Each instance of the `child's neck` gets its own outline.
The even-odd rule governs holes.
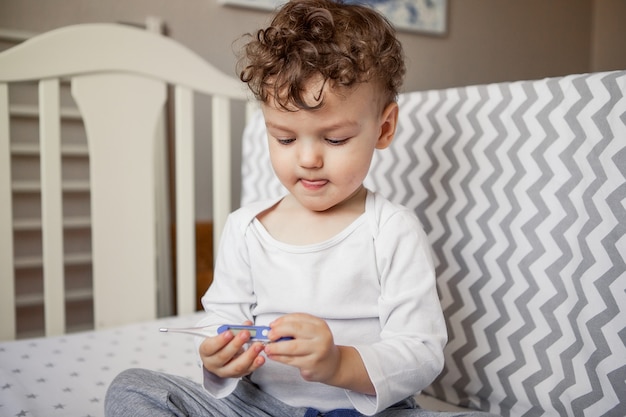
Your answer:
[[[367,190],[363,186],[346,201],[325,211],[314,211],[302,206],[296,199],[289,195],[272,208],[257,216],[267,231],[276,239],[287,244],[304,245],[319,243],[329,239],[341,232],[364,213]]]

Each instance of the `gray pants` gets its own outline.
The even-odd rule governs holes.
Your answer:
[[[142,369],[130,369],[123,372],[115,378],[108,390],[105,401],[105,416],[110,417],[134,416],[132,417],[189,416],[216,417],[272,417],[361,416],[355,410],[340,410],[328,413],[320,413],[312,409],[292,407],[263,392],[247,379],[243,379],[232,394],[222,399],[215,399],[205,392],[202,386],[185,378]],[[448,413],[434,412],[420,409],[413,399],[410,398],[376,415],[378,417],[458,417],[463,416],[480,417],[489,416],[489,414],[476,412],[466,413]]]

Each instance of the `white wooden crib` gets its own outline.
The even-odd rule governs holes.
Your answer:
[[[16,293],[15,272],[38,263],[42,264],[45,331],[46,336],[62,334],[66,331],[65,305],[79,297],[93,299],[93,321],[96,329],[153,318],[157,316],[157,286],[158,261],[168,255],[166,235],[169,231],[167,205],[163,204],[164,180],[156,177],[158,164],[163,165],[166,129],[165,108],[169,87],[173,92],[173,118],[175,151],[177,272],[177,314],[190,313],[195,310],[194,170],[194,93],[212,96],[211,133],[201,140],[212,140],[214,158],[212,163],[214,231],[217,238],[230,208],[230,186],[231,100],[246,101],[247,95],[241,82],[222,73],[188,49],[166,37],[135,28],[116,24],[88,24],[62,28],[33,38],[0,54],[0,225],[0,340],[16,338],[16,308],[34,298]],[[67,266],[77,262],[64,248],[64,233],[78,224],[91,226],[92,243],[91,258],[84,261],[92,265],[93,282],[87,293],[65,288],[64,276]],[[82,120],[86,132],[89,161],[88,185],[65,181],[61,160],[78,150],[61,137],[61,119],[67,115]],[[39,139],[13,137],[12,123],[24,116],[23,106],[13,105],[8,96],[24,82],[37,82],[39,98]],[[78,188],[90,190],[91,215],[86,219],[63,220],[64,197]],[[11,156],[40,152],[40,177],[28,181],[12,180]],[[14,245],[13,235],[23,229],[41,231],[42,239],[40,261],[21,255]],[[24,194],[36,196],[41,192],[41,220],[21,213],[15,199]],[[77,111],[61,104],[65,84],[70,84]]]
[[[214,239],[219,239],[220,228],[231,209],[231,109],[247,109],[247,96],[243,84],[217,70],[190,50],[168,38],[141,29],[115,24],[89,24],[66,27],[36,36],[0,54],[0,280],[0,341],[17,337],[17,314],[24,305],[43,304],[46,337],[0,342],[0,416],[102,416],[105,390],[116,374],[132,365],[159,369],[197,378],[198,374],[189,336],[170,337],[157,332],[161,326],[191,326],[197,321],[196,304],[194,181],[194,135],[212,143],[213,211]],[[167,181],[163,176],[167,135],[173,133],[175,148],[176,300],[177,310],[174,317],[156,320],[163,295],[157,277],[169,277],[164,257],[169,258],[170,221],[165,192]],[[93,331],[79,332],[68,323],[66,308],[77,299],[91,303]],[[77,256],[65,247],[67,235],[77,228],[90,228],[92,240],[89,257]],[[211,97],[211,132],[195,132],[194,105],[199,93]],[[84,182],[70,181],[64,173],[66,158],[87,154],[90,168]],[[43,274],[43,297],[20,293],[17,282],[29,268]],[[65,273],[75,264],[87,264],[92,282],[82,289],[70,288]],[[64,214],[65,204],[72,206],[71,197],[80,192],[89,194],[87,218]],[[34,83],[39,99],[35,111],[14,100],[25,82]],[[14,237],[20,233],[41,234],[41,248],[38,254],[15,246]],[[65,122],[83,123],[87,139],[84,145],[65,140]],[[40,167],[25,176],[10,162],[23,156],[40,160]],[[19,129],[22,118],[38,118],[39,138],[31,138]],[[40,214],[23,210],[19,200],[25,197],[37,199],[41,195]]]

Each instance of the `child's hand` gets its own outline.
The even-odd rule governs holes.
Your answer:
[[[332,333],[326,322],[320,318],[307,314],[297,313],[283,316],[270,324],[271,330],[269,334],[270,339],[275,340],[282,337],[291,336],[294,340],[268,344],[264,347],[266,355],[272,360],[299,368],[301,375],[305,380],[326,383],[332,379],[339,366],[340,358],[341,357],[339,347],[335,345]]]
[[[298,313],[282,316],[270,324],[271,330],[269,336],[272,341],[284,337],[291,337],[295,339],[265,345],[265,354],[272,360],[298,368],[303,379],[327,384],[374,396],[376,392],[359,353],[354,347],[335,345],[332,333],[326,322],[320,318],[307,314]]]
[[[235,336],[230,330],[216,336],[207,338],[200,345],[199,352],[203,365],[207,370],[221,378],[240,378],[253,372],[265,363],[265,358],[259,354],[263,351],[263,344],[259,342],[252,343],[245,351],[244,346],[250,338],[250,333],[247,331],[241,331]],[[243,324],[252,324],[250,321]]]

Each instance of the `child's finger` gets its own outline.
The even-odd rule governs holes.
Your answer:
[[[273,340],[277,340],[283,337],[291,337],[302,340],[308,339],[308,340],[317,338],[321,334],[331,333],[325,321],[317,317],[303,313],[291,313],[278,318],[270,324],[271,330],[268,336]]]
[[[244,345],[248,342],[250,338],[250,334],[248,331],[244,330],[235,335],[230,331],[224,332],[232,334],[232,339],[219,351],[214,355],[221,359],[222,365],[226,364],[228,362],[238,355],[243,349]]]
[[[235,357],[239,355],[242,350],[244,345],[248,342],[250,335],[246,330],[235,335],[230,331],[226,331],[218,336],[206,339],[200,346],[200,354],[204,365],[209,371],[214,372],[229,362]]]
[[[212,356],[225,347],[235,336],[231,332],[225,332],[217,336],[205,338],[201,344],[199,350],[200,356],[205,357]]]
[[[263,350],[263,345],[260,343],[254,343],[245,351],[238,356],[235,357],[221,368],[218,375],[225,378],[238,378],[249,374],[253,372],[265,363],[264,357],[260,355]]]

